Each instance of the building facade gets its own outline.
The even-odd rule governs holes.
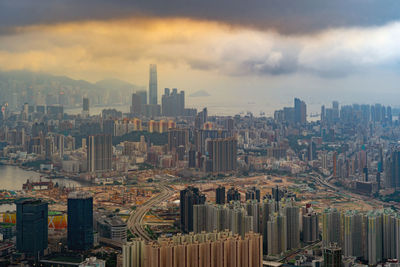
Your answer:
[[[236,170],[237,166],[237,141],[235,137],[230,138],[216,139],[211,139],[207,141],[207,148],[208,158],[211,164],[210,169],[205,171],[218,172],[228,172]]]
[[[29,256],[37,257],[43,255],[44,250],[48,247],[48,203],[41,201],[43,200],[27,199],[16,200],[17,211],[16,216],[17,245],[16,245],[17,251],[27,254]]]
[[[68,232],[68,248],[71,250],[87,250],[93,247],[93,199],[92,195],[88,192],[80,191],[76,191],[69,194],[68,199],[68,222],[67,226]]]
[[[108,171],[112,169],[112,136],[107,134],[101,134],[97,135],[92,135],[88,136],[87,141],[87,167],[89,172]]]
[[[142,241],[137,241],[131,242],[123,247],[123,267],[160,267],[164,266],[187,267],[262,267],[262,239],[259,234],[249,233],[243,238],[228,231],[218,232],[196,234],[182,235],[179,234],[170,238],[160,237],[158,241],[146,244]]]
[[[179,192],[181,193],[180,194],[180,226],[182,231],[188,233],[193,231],[193,207],[194,205],[203,204],[205,203],[205,195],[201,194],[198,188],[193,187],[189,187]]]
[[[157,65],[155,64],[151,64],[150,67],[149,74],[150,72],[149,81],[149,104],[152,105],[157,105],[158,103],[158,93],[157,74]]]

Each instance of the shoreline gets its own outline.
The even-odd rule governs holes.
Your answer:
[[[31,171],[41,175],[44,178],[51,180],[56,179],[61,179],[72,180],[81,184],[89,185],[93,185],[93,183],[86,180],[83,180],[78,177],[75,175],[71,176],[64,174],[64,173],[59,176],[52,177],[48,172],[44,172],[39,170],[32,167],[23,166],[21,163],[9,162],[1,162],[1,165],[6,166],[12,166],[17,167],[23,170],[27,171]],[[60,174],[59,172],[56,173]]]
[[[51,181],[59,184],[62,186],[86,187],[94,185],[89,181],[83,180],[78,177],[74,176],[68,176],[57,172],[55,173],[44,172],[32,167],[21,166],[23,164],[7,161],[8,162],[3,161],[0,167],[6,168],[8,167],[16,169],[6,171],[4,179],[5,184],[3,189],[0,183],[0,190],[9,191],[20,192],[24,191],[22,187],[28,180],[36,182],[41,179],[47,181]],[[12,181],[14,176],[18,176],[18,181]]]

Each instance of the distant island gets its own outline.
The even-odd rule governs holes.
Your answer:
[[[189,97],[207,97],[211,95],[207,92],[203,90],[198,90],[200,91],[197,91],[189,95]]]

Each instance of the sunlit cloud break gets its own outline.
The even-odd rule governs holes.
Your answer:
[[[0,36],[0,69],[5,70],[24,69],[69,75],[90,80],[101,79],[103,75],[125,78],[136,69],[141,68],[149,62],[156,62],[161,66],[165,64],[204,71],[214,71],[228,76],[265,75],[285,75],[301,72],[309,73],[325,77],[339,77],[375,68],[396,68],[400,58],[398,46],[400,42],[400,23],[396,22],[377,27],[336,28],[317,33],[286,35],[270,30],[259,30],[206,21],[178,19],[132,19],[105,21],[72,22],[52,25],[19,26],[14,33]]]

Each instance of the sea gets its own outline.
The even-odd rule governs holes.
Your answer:
[[[23,169],[17,166],[7,165],[0,165],[0,190],[4,190],[15,191],[22,190],[22,186],[28,179],[31,181],[49,181],[49,178],[41,177],[41,174],[37,172]],[[54,183],[58,183],[60,186],[71,187],[79,187],[85,184],[84,183],[66,178],[55,178],[51,179]],[[15,210],[15,204],[2,204],[0,207],[0,212],[11,211]]]

